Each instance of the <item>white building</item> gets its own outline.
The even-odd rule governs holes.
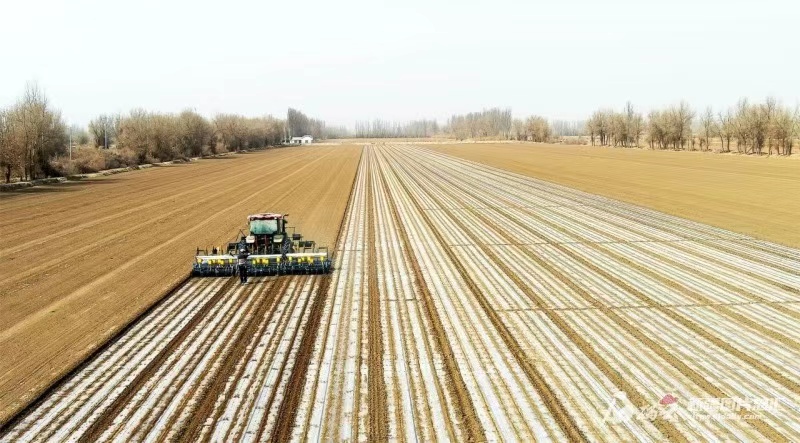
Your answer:
[[[293,137],[291,138],[289,143],[292,144],[311,144],[313,141],[313,137],[309,135],[305,135],[301,137]]]

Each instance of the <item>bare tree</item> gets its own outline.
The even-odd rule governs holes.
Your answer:
[[[89,122],[88,128],[89,132],[93,139],[95,147],[101,147],[108,149],[116,141],[118,125],[118,116],[106,114],[102,114]]]
[[[593,146],[595,137],[596,135],[601,146],[609,145],[609,141],[611,132],[611,119],[612,111],[599,110],[594,112],[588,122],[591,141]]]
[[[551,134],[550,126],[547,120],[540,116],[530,116],[525,122],[525,129],[528,140],[536,142],[545,142],[549,141]]]
[[[510,108],[492,108],[477,112],[460,115],[454,115],[448,120],[446,131],[459,139],[480,138],[501,138],[506,139],[510,138],[512,134],[513,118]]]
[[[734,125],[734,117],[732,111],[728,110],[724,115],[721,111],[718,115],[717,122],[715,127],[722,142],[722,152],[730,152],[730,142],[735,130]]]
[[[594,115],[589,119],[587,120],[586,125],[586,129],[588,133],[590,138],[590,142],[592,146],[595,146],[595,138],[598,133],[598,123]]]
[[[750,106],[746,98],[742,98],[737,104],[735,110],[733,121],[733,127],[737,142],[737,151],[740,153],[748,153],[748,144],[750,132],[749,116],[749,110]]]
[[[712,108],[708,106],[705,111],[700,118],[700,124],[702,128],[704,138],[702,138],[700,144],[701,150],[710,149],[710,140],[712,135],[715,131],[715,120]]]
[[[6,183],[10,182],[12,174],[16,169],[20,168],[22,156],[20,150],[18,149],[19,145],[15,143],[13,135],[14,131],[12,109],[0,109],[0,163]]]
[[[53,169],[50,164],[50,159],[54,156],[63,152],[67,145],[65,126],[61,118],[60,112],[51,108],[47,99],[43,92],[34,82],[27,85],[22,97],[6,114],[7,141],[9,148],[8,154],[3,155],[6,168],[6,174],[10,179],[9,164],[13,161],[12,169],[18,168],[22,179],[35,179],[41,174],[48,176],[53,174]]]
[[[580,136],[585,134],[586,130],[587,122],[578,120],[579,121],[553,120],[550,125],[552,134],[559,137],[568,136]]]
[[[682,100],[676,107],[671,108],[671,126],[673,130],[672,136],[675,149],[684,149],[686,143],[690,141],[692,137],[692,123],[695,113],[691,109],[688,103]]]
[[[800,115],[800,106],[793,111],[787,107],[777,106],[772,118],[769,132],[770,132],[769,138],[773,142],[777,154],[791,155],[793,144],[798,131],[798,115]]]

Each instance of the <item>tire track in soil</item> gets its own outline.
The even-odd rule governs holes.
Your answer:
[[[224,362],[216,373],[212,375],[210,381],[202,393],[197,394],[201,402],[195,406],[191,414],[189,422],[182,426],[175,438],[180,441],[197,441],[207,418],[214,410],[215,403],[224,390],[228,392],[235,387],[232,383],[226,390],[230,380],[238,380],[238,376],[245,369],[243,364],[237,372],[237,363],[248,361],[244,357],[251,339],[272,316],[266,313],[274,314],[274,309],[278,304],[280,297],[295,278],[291,277],[280,278],[269,287],[265,293],[259,294],[259,301],[254,313],[250,318],[245,326],[240,329],[233,339],[235,345],[225,355],[220,357]],[[307,278],[303,278],[297,286],[301,288]],[[255,347],[249,351],[254,352]]]
[[[97,440],[104,429],[110,426],[115,418],[137,390],[150,378],[166,359],[194,328],[222,298],[236,278],[229,278],[203,307],[197,313],[192,319],[158,354],[134,379],[117,398],[86,431],[79,440],[80,443],[89,443]]]
[[[322,276],[316,291],[306,327],[299,346],[295,362],[286,387],[286,393],[278,410],[275,427],[270,434],[269,440],[275,442],[283,442],[291,440],[293,427],[299,404],[302,398],[306,377],[311,359],[326,299],[329,293],[332,273]],[[353,206],[353,196],[355,192],[355,185],[359,175],[357,170],[350,187],[351,191],[348,197],[348,202],[334,242],[335,246],[339,244],[342,232]],[[365,149],[363,147],[359,159],[359,168],[361,167]],[[335,266],[336,252],[334,249],[332,260]]]
[[[519,244],[503,230],[497,230],[504,240],[517,248],[572,289],[588,302],[605,314],[621,327],[651,349],[699,386],[717,398],[727,398],[727,395],[686,364],[673,358],[661,345],[645,335],[618,314],[598,301],[583,288],[578,285],[532,251]],[[677,313],[664,313],[688,329],[707,339],[724,350],[756,366],[760,370],[794,392],[798,392],[790,387],[793,382],[757,361],[743,354],[726,343]],[[559,251],[603,277],[636,296],[653,308],[662,309],[661,305],[654,302],[644,294],[620,279],[610,274],[558,243],[549,243]],[[491,257],[518,286],[526,292],[532,292],[498,257],[475,237],[458,218],[450,217],[469,235],[474,243],[482,248],[487,255]],[[773,441],[785,441],[784,437],[768,424],[759,419],[747,421],[763,435]],[[672,424],[660,419],[653,422],[658,428],[672,439],[678,437],[685,439]],[[464,189],[445,176],[434,171],[432,174],[456,188],[487,204],[485,199]],[[522,209],[529,215],[537,219],[540,223],[547,224],[567,235],[571,234],[561,227],[538,216],[531,210]],[[470,212],[488,226],[492,226],[492,221],[479,211],[469,208]],[[496,209],[524,229],[528,227],[501,208]],[[648,406],[634,389],[635,396],[627,395],[641,406]],[[442,191],[465,207],[469,206],[442,186]],[[564,331],[568,336],[577,338],[585,343],[577,334]],[[745,407],[738,414],[743,417],[748,411]],[[438,200],[440,207],[446,207]],[[626,381],[627,388],[633,389]],[[584,243],[592,246],[592,241]],[[609,365],[608,369],[615,373]],[[622,380],[617,374],[616,379]],[[551,312],[545,308],[546,313]]]
[[[368,243],[369,247],[367,260],[368,264],[368,312],[367,319],[369,331],[368,342],[368,392],[369,414],[369,438],[379,441],[386,441],[388,437],[387,423],[388,417],[388,410],[383,363],[383,347],[380,302],[380,295],[378,287],[376,238],[375,204],[373,192],[374,169],[368,165],[368,184],[366,197],[367,205]]]

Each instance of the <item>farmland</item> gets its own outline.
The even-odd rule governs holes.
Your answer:
[[[120,258],[122,281],[100,283],[127,294],[103,297],[109,310],[122,307],[137,293],[154,298],[169,285],[158,272],[149,273],[142,257],[154,248],[182,247],[175,239],[219,244],[252,207],[295,213],[307,236],[335,242],[335,272],[329,276],[255,278],[243,287],[227,279],[190,278],[92,359],[85,362],[6,429],[2,440],[84,439],[157,440],[491,440],[620,441],[734,439],[782,441],[800,440],[800,278],[800,250],[766,241],[747,229],[731,230],[668,214],[668,208],[612,193],[629,175],[606,179],[601,163],[589,194],[575,172],[536,170],[536,161],[512,148],[479,155],[465,147],[370,146],[362,149],[337,146],[281,151],[232,167],[185,172],[186,188],[164,193],[162,215],[144,226],[138,237],[162,236]],[[41,276],[55,264],[28,271],[30,286],[14,286],[19,305],[3,313],[3,324],[20,325],[1,332],[3,340],[38,326],[43,346],[65,332],[44,332],[48,328],[76,327],[85,314],[75,294],[103,294],[96,272],[64,289],[30,308],[22,302],[59,285]],[[763,411],[747,404],[730,417],[709,419],[686,413],[689,399],[775,399],[777,407]],[[625,410],[656,406],[668,394],[681,409],[672,419],[608,420],[609,402]],[[19,230],[16,250],[49,234],[47,221],[26,216],[4,225],[9,230],[28,222],[34,233]],[[101,225],[81,201],[65,200],[73,211],[68,226]],[[52,323],[35,323],[27,312],[47,312],[53,302],[75,312]],[[99,319],[41,352],[49,352],[94,331],[92,340],[103,341]],[[109,220],[127,219],[138,207],[109,199]],[[19,378],[1,386],[5,404],[19,394]],[[765,237],[793,245],[792,232],[775,227]],[[728,210],[726,222],[738,227],[751,223],[742,212]],[[267,188],[252,173],[268,168],[278,184]],[[2,210],[21,215],[27,200],[16,196]],[[133,223],[106,231],[100,239],[140,229]],[[209,209],[217,191],[240,198]],[[184,205],[180,224],[166,222],[177,201]],[[92,244],[90,232],[84,242],[54,237],[62,246]],[[120,254],[123,248],[97,248],[84,254]],[[182,251],[168,260],[186,264],[193,251]],[[671,174],[669,164],[652,181],[663,184]],[[144,194],[154,181],[132,181]],[[23,346],[3,344],[24,360]],[[567,177],[569,187],[554,183],[554,175]],[[3,255],[3,265],[27,271]],[[791,172],[773,169],[790,183]],[[658,207],[660,212],[620,200]],[[226,176],[216,183],[205,174]],[[300,167],[311,173],[292,177]],[[182,268],[175,264],[173,284]],[[48,378],[46,370],[30,377]]]
[[[0,316],[0,422],[25,403],[148,306],[186,276],[196,248],[226,243],[244,226],[247,214],[271,209],[290,214],[289,220],[308,238],[333,246],[339,223],[346,206],[362,147],[337,146],[270,150],[151,169],[51,187],[40,187],[14,194],[0,193],[0,231],[3,243],[0,247],[0,283],[3,287]],[[301,219],[290,217],[300,211]]]
[[[660,151],[603,147],[505,143],[501,144],[436,144],[431,149],[499,168],[627,202],[800,249],[800,198],[800,162],[797,158],[765,157],[759,158],[732,154],[718,155],[698,152]]]

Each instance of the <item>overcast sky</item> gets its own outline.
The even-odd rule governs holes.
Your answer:
[[[83,124],[99,113],[123,112],[135,107],[168,112],[191,108],[209,116],[219,112],[284,115],[289,106],[332,123],[351,126],[355,120],[377,118],[404,120],[426,117],[443,121],[450,115],[494,106],[511,107],[517,117],[534,113],[553,118],[579,119],[601,106],[621,107],[628,99],[643,110],[685,99],[696,107],[732,105],[742,95],[758,100],[770,94],[793,106],[800,98],[800,3],[796,0],[668,0],[434,1],[280,1],[32,0],[0,0],[0,107],[14,102],[28,81],[37,81],[69,122]]]

